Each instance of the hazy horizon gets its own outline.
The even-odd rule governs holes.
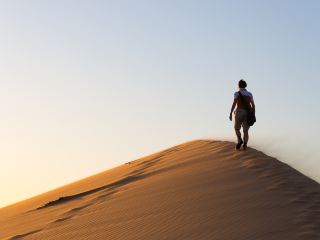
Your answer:
[[[244,78],[248,84],[248,90],[253,93],[257,109],[257,123],[250,131],[249,145],[279,159],[319,182],[320,178],[319,148],[320,144],[317,135],[319,131],[320,109],[315,106],[319,100],[320,72],[317,62],[320,55],[318,44],[320,37],[320,2],[316,1],[231,1],[97,1],[43,1],[31,0],[27,3],[20,1],[1,1],[0,6],[1,33],[0,46],[1,87],[0,92],[2,114],[0,119],[1,129],[0,208],[135,159],[186,141],[205,138],[235,141],[233,126],[228,117],[238,80]]]

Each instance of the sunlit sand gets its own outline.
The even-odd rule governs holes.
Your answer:
[[[289,166],[256,150],[250,148],[246,151],[234,151],[234,143],[205,140],[199,140],[185,143],[126,164],[7,207],[0,210],[0,239],[110,239],[114,240],[121,239],[178,239],[251,240],[320,239],[320,185]]]

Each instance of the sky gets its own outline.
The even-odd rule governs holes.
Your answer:
[[[116,0],[50,0],[1,0],[0,8],[0,207],[8,205],[177,144],[196,139],[208,139],[236,141],[233,126],[228,118],[238,80],[245,79],[256,103],[257,122],[250,130],[250,145],[292,166],[320,183],[320,124],[320,109],[316,104],[320,102],[320,62],[320,2],[316,0],[301,1],[297,0],[246,0],[242,1],[230,0]]]

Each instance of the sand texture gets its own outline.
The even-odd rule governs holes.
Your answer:
[[[0,239],[77,239],[91,239],[116,240],[125,239],[148,240],[152,239],[229,240],[269,240],[320,239],[320,185],[289,166],[256,150],[250,148],[246,151],[234,151],[234,143],[217,141],[199,140],[185,143],[123,165],[4,208],[0,210]]]

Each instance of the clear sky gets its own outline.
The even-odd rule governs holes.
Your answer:
[[[257,124],[250,130],[251,136],[250,145],[280,159],[320,182],[320,112],[319,107],[320,65],[320,1],[280,0],[212,1],[198,0],[102,0],[28,0],[2,0],[0,4],[0,163],[0,206],[7,205],[168,147],[190,140],[202,138],[235,140],[232,123],[227,119],[239,79],[244,78],[248,83],[248,90],[253,93],[257,109]]]

